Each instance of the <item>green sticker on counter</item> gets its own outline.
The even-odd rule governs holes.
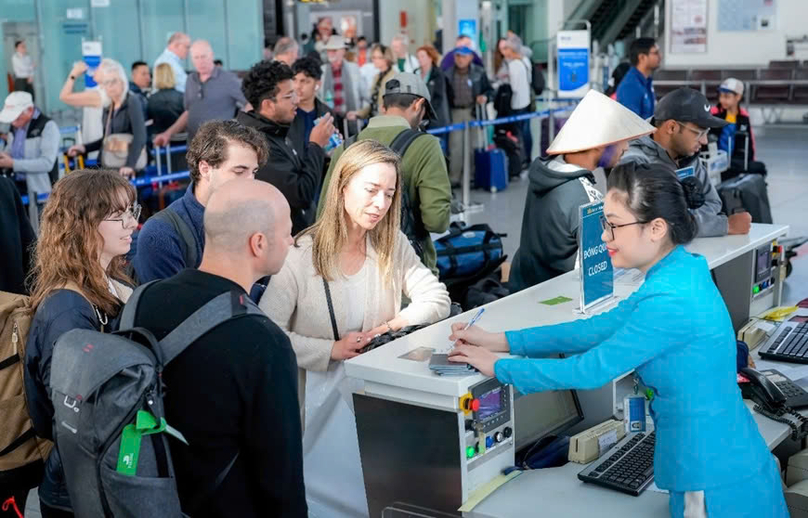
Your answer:
[[[564,296],[558,296],[556,297],[551,299],[543,300],[545,301],[540,301],[541,304],[552,306],[572,301],[572,299]]]

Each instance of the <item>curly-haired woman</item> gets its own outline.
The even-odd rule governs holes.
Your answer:
[[[42,214],[40,237],[36,247],[30,308],[34,315],[27,343],[25,363],[25,383],[30,413],[37,435],[52,440],[53,406],[49,397],[50,368],[54,343],[63,333],[72,329],[91,329],[104,332],[114,330],[114,320],[131,293],[123,267],[140,211],[134,188],[115,171],[77,171],[59,181],[55,186]],[[39,493],[43,518],[73,516],[58,452],[54,447],[47,461]]]

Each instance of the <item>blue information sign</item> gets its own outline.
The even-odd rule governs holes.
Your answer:
[[[475,42],[477,31],[477,19],[462,19],[458,21],[458,35],[464,35],[470,37]]]
[[[588,84],[589,80],[589,51],[585,48],[577,49],[558,49],[558,56],[559,89],[563,91],[574,91]]]
[[[580,206],[579,212],[580,219],[579,242],[579,250],[581,270],[581,308],[584,312],[588,308],[613,296],[614,284],[614,278],[613,267],[609,257],[606,245],[602,240],[603,229],[601,221],[603,214],[603,202],[596,202]]]

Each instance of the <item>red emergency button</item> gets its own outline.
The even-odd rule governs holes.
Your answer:
[[[471,410],[475,412],[479,411],[480,406],[480,402],[478,398],[477,400],[476,398],[471,401]]]

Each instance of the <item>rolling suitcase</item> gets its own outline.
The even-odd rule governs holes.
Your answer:
[[[767,190],[767,186],[764,177],[758,174],[742,174],[720,184],[717,189],[718,193],[721,198],[724,213],[729,215],[746,210],[750,214],[754,223],[772,223],[772,219]]]
[[[483,147],[474,150],[475,175],[475,188],[487,190],[493,193],[507,188],[509,179],[508,170],[508,159],[504,151],[488,144],[488,132],[483,128],[479,129],[483,133],[482,142]],[[480,105],[477,105],[478,117],[482,121]]]

